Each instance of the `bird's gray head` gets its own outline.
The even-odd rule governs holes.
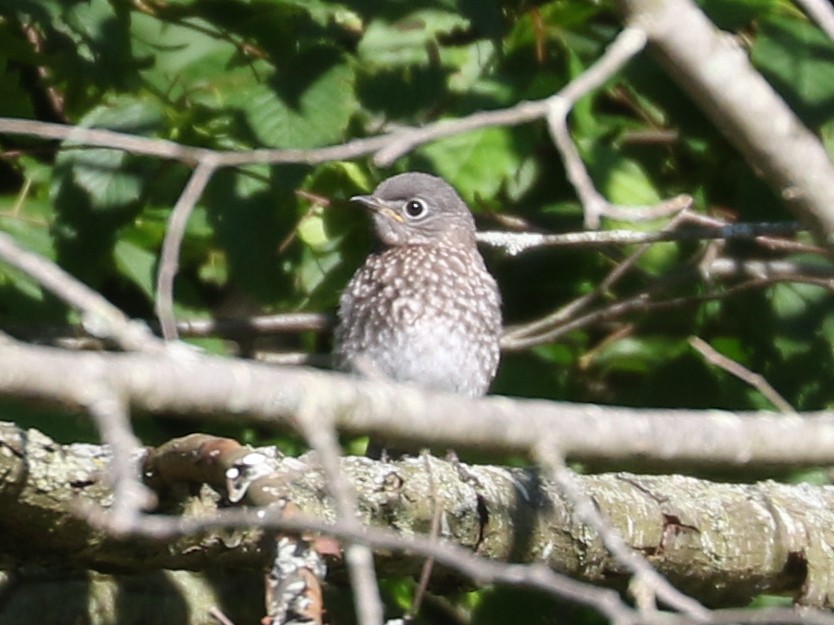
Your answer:
[[[456,246],[475,245],[475,224],[469,209],[454,189],[441,178],[422,173],[412,172],[396,175],[383,181],[371,195],[358,195],[350,199],[372,209],[376,233],[386,246],[447,244]]]

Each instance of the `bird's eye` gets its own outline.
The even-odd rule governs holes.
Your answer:
[[[427,205],[423,200],[417,199],[412,199],[407,201],[404,208],[407,216],[411,218],[418,218],[423,216],[427,210]]]

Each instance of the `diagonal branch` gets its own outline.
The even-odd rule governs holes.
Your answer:
[[[161,352],[166,346],[150,333],[148,329],[143,323],[131,320],[120,310],[95,291],[66,272],[50,260],[22,248],[7,234],[0,232],[0,261],[27,274],[63,301],[82,312],[82,318],[85,329],[93,336],[113,339],[125,349],[152,352]]]
[[[618,0],[617,4],[631,26],[645,30],[654,52],[669,73],[744,156],[747,161],[777,193],[797,216],[812,226],[817,237],[828,245],[834,245],[834,168],[823,146],[750,63],[743,49],[728,35],[721,33],[691,0]]]

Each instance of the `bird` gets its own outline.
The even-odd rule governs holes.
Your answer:
[[[499,362],[499,341],[502,328],[501,299],[497,283],[487,269],[476,243],[476,230],[471,211],[452,186],[439,177],[419,172],[410,172],[393,176],[381,182],[371,195],[356,195],[350,199],[370,210],[381,249],[368,255],[341,294],[334,337],[334,355],[337,368],[369,377],[381,377],[426,388],[476,397],[485,395],[495,375]]]

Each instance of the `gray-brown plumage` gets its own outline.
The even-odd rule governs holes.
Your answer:
[[[380,375],[399,381],[474,396],[485,394],[498,368],[501,326],[500,295],[495,281],[488,272],[476,246],[474,221],[468,208],[452,187],[440,178],[420,173],[406,173],[384,180],[371,195],[351,198],[372,210],[375,231],[383,246],[383,251],[370,255],[355,274],[341,296],[335,340],[336,363],[339,368],[368,375]]]

